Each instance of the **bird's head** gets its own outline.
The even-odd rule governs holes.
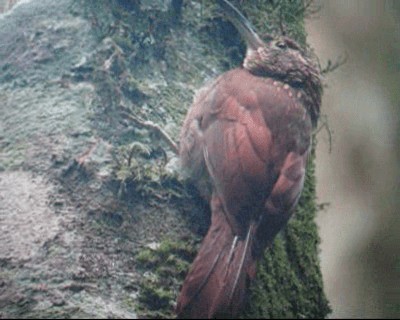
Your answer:
[[[316,86],[321,86],[320,73],[318,65],[309,52],[300,46],[297,42],[290,38],[285,36],[273,37],[267,37],[264,41],[259,37],[250,23],[231,3],[225,0],[218,0],[219,5],[223,8],[224,12],[228,18],[235,26],[245,41],[247,46],[246,56],[243,63],[243,67],[255,75],[271,77],[294,86],[305,86],[307,82],[312,81]]]

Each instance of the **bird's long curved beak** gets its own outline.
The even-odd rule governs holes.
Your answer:
[[[251,24],[240,12],[240,11],[229,2],[225,0],[217,0],[217,3],[221,6],[228,18],[234,25],[237,29],[245,41],[247,46],[247,50],[257,50],[258,47],[265,45],[261,39],[254,30]]]

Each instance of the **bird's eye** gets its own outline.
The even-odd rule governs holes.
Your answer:
[[[285,49],[287,48],[287,44],[283,41],[277,41],[276,44],[277,47],[281,49]]]

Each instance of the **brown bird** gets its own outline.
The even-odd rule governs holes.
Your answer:
[[[322,88],[319,70],[306,53],[294,40],[284,36],[264,42],[253,30],[250,24],[238,10],[225,0],[218,0],[220,5],[247,43],[247,51],[242,67],[226,72],[200,90],[188,112],[180,135],[180,157],[184,169],[188,171],[202,193],[210,199],[212,214],[211,225],[182,287],[176,310],[179,318],[196,318],[235,317],[241,309],[250,280],[255,277],[257,261],[279,231],[285,226],[297,203],[303,187],[307,158],[310,152],[312,131],[318,120],[321,100]]]

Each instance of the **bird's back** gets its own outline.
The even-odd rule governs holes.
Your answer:
[[[248,214],[263,208],[288,154],[292,152],[303,156],[309,148],[312,127],[310,118],[301,100],[302,92],[274,79],[256,76],[244,69],[239,68],[224,73],[200,92],[191,107],[184,123],[181,136],[181,157],[183,165],[192,173],[193,180],[200,181],[200,175],[207,174],[207,179],[211,178],[212,182],[219,193],[223,194],[233,216],[237,217],[241,228],[248,225],[241,221],[247,221]],[[237,222],[232,220],[232,224],[238,226]]]

